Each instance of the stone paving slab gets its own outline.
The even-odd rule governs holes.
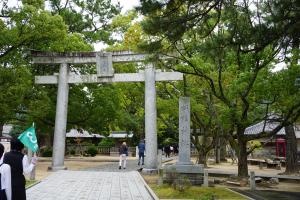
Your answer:
[[[26,191],[28,200],[154,200],[158,199],[145,182],[139,173],[135,171],[127,172],[115,172],[81,171],[59,171],[54,173],[36,185],[30,188]]]

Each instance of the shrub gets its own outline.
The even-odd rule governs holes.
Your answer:
[[[47,147],[44,149],[43,150],[41,153],[42,157],[52,157],[52,148],[48,147]]]
[[[188,189],[192,185],[188,177],[177,172],[176,169],[173,169],[167,172],[166,171],[165,178],[165,182],[169,184],[169,186],[173,187],[173,189],[179,191],[179,192],[183,192]]]
[[[174,180],[172,185],[174,189],[179,191],[182,192],[186,190],[191,186],[191,182],[190,182],[189,178],[183,175],[180,175]]]
[[[70,149],[70,154],[72,155],[76,155],[74,154],[76,153],[74,149],[72,149],[71,151]]]
[[[102,139],[100,143],[97,145],[101,146],[108,147],[113,147],[114,145],[114,143],[112,139],[110,138],[105,138],[103,139]]]
[[[98,151],[95,145],[90,145],[87,150],[87,152],[86,150],[87,154],[93,157],[97,155]]]

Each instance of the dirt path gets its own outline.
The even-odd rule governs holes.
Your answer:
[[[119,159],[118,157],[102,156],[97,156],[95,157],[70,157],[66,158],[64,163],[68,170],[81,170],[91,168],[98,168],[104,165],[116,165],[117,167],[117,163]],[[36,167],[36,180],[41,180],[45,178],[51,174],[53,172],[49,171],[48,172],[48,167],[51,166],[51,158],[39,158],[39,160]],[[127,159],[130,160],[135,160],[134,156]]]

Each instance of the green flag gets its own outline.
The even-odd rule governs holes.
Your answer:
[[[32,127],[31,127],[27,129],[22,133],[21,134],[18,138],[23,144],[34,152],[36,152],[38,149],[37,139],[36,137],[34,124],[33,123]]]

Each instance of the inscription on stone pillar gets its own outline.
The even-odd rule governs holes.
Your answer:
[[[180,97],[179,102],[179,158],[177,164],[181,164],[182,165],[187,164],[191,164],[190,157],[190,98],[188,97]]]
[[[97,52],[96,54],[96,58],[97,76],[100,77],[112,77],[114,75],[114,71],[112,66],[112,53],[108,52]]]

